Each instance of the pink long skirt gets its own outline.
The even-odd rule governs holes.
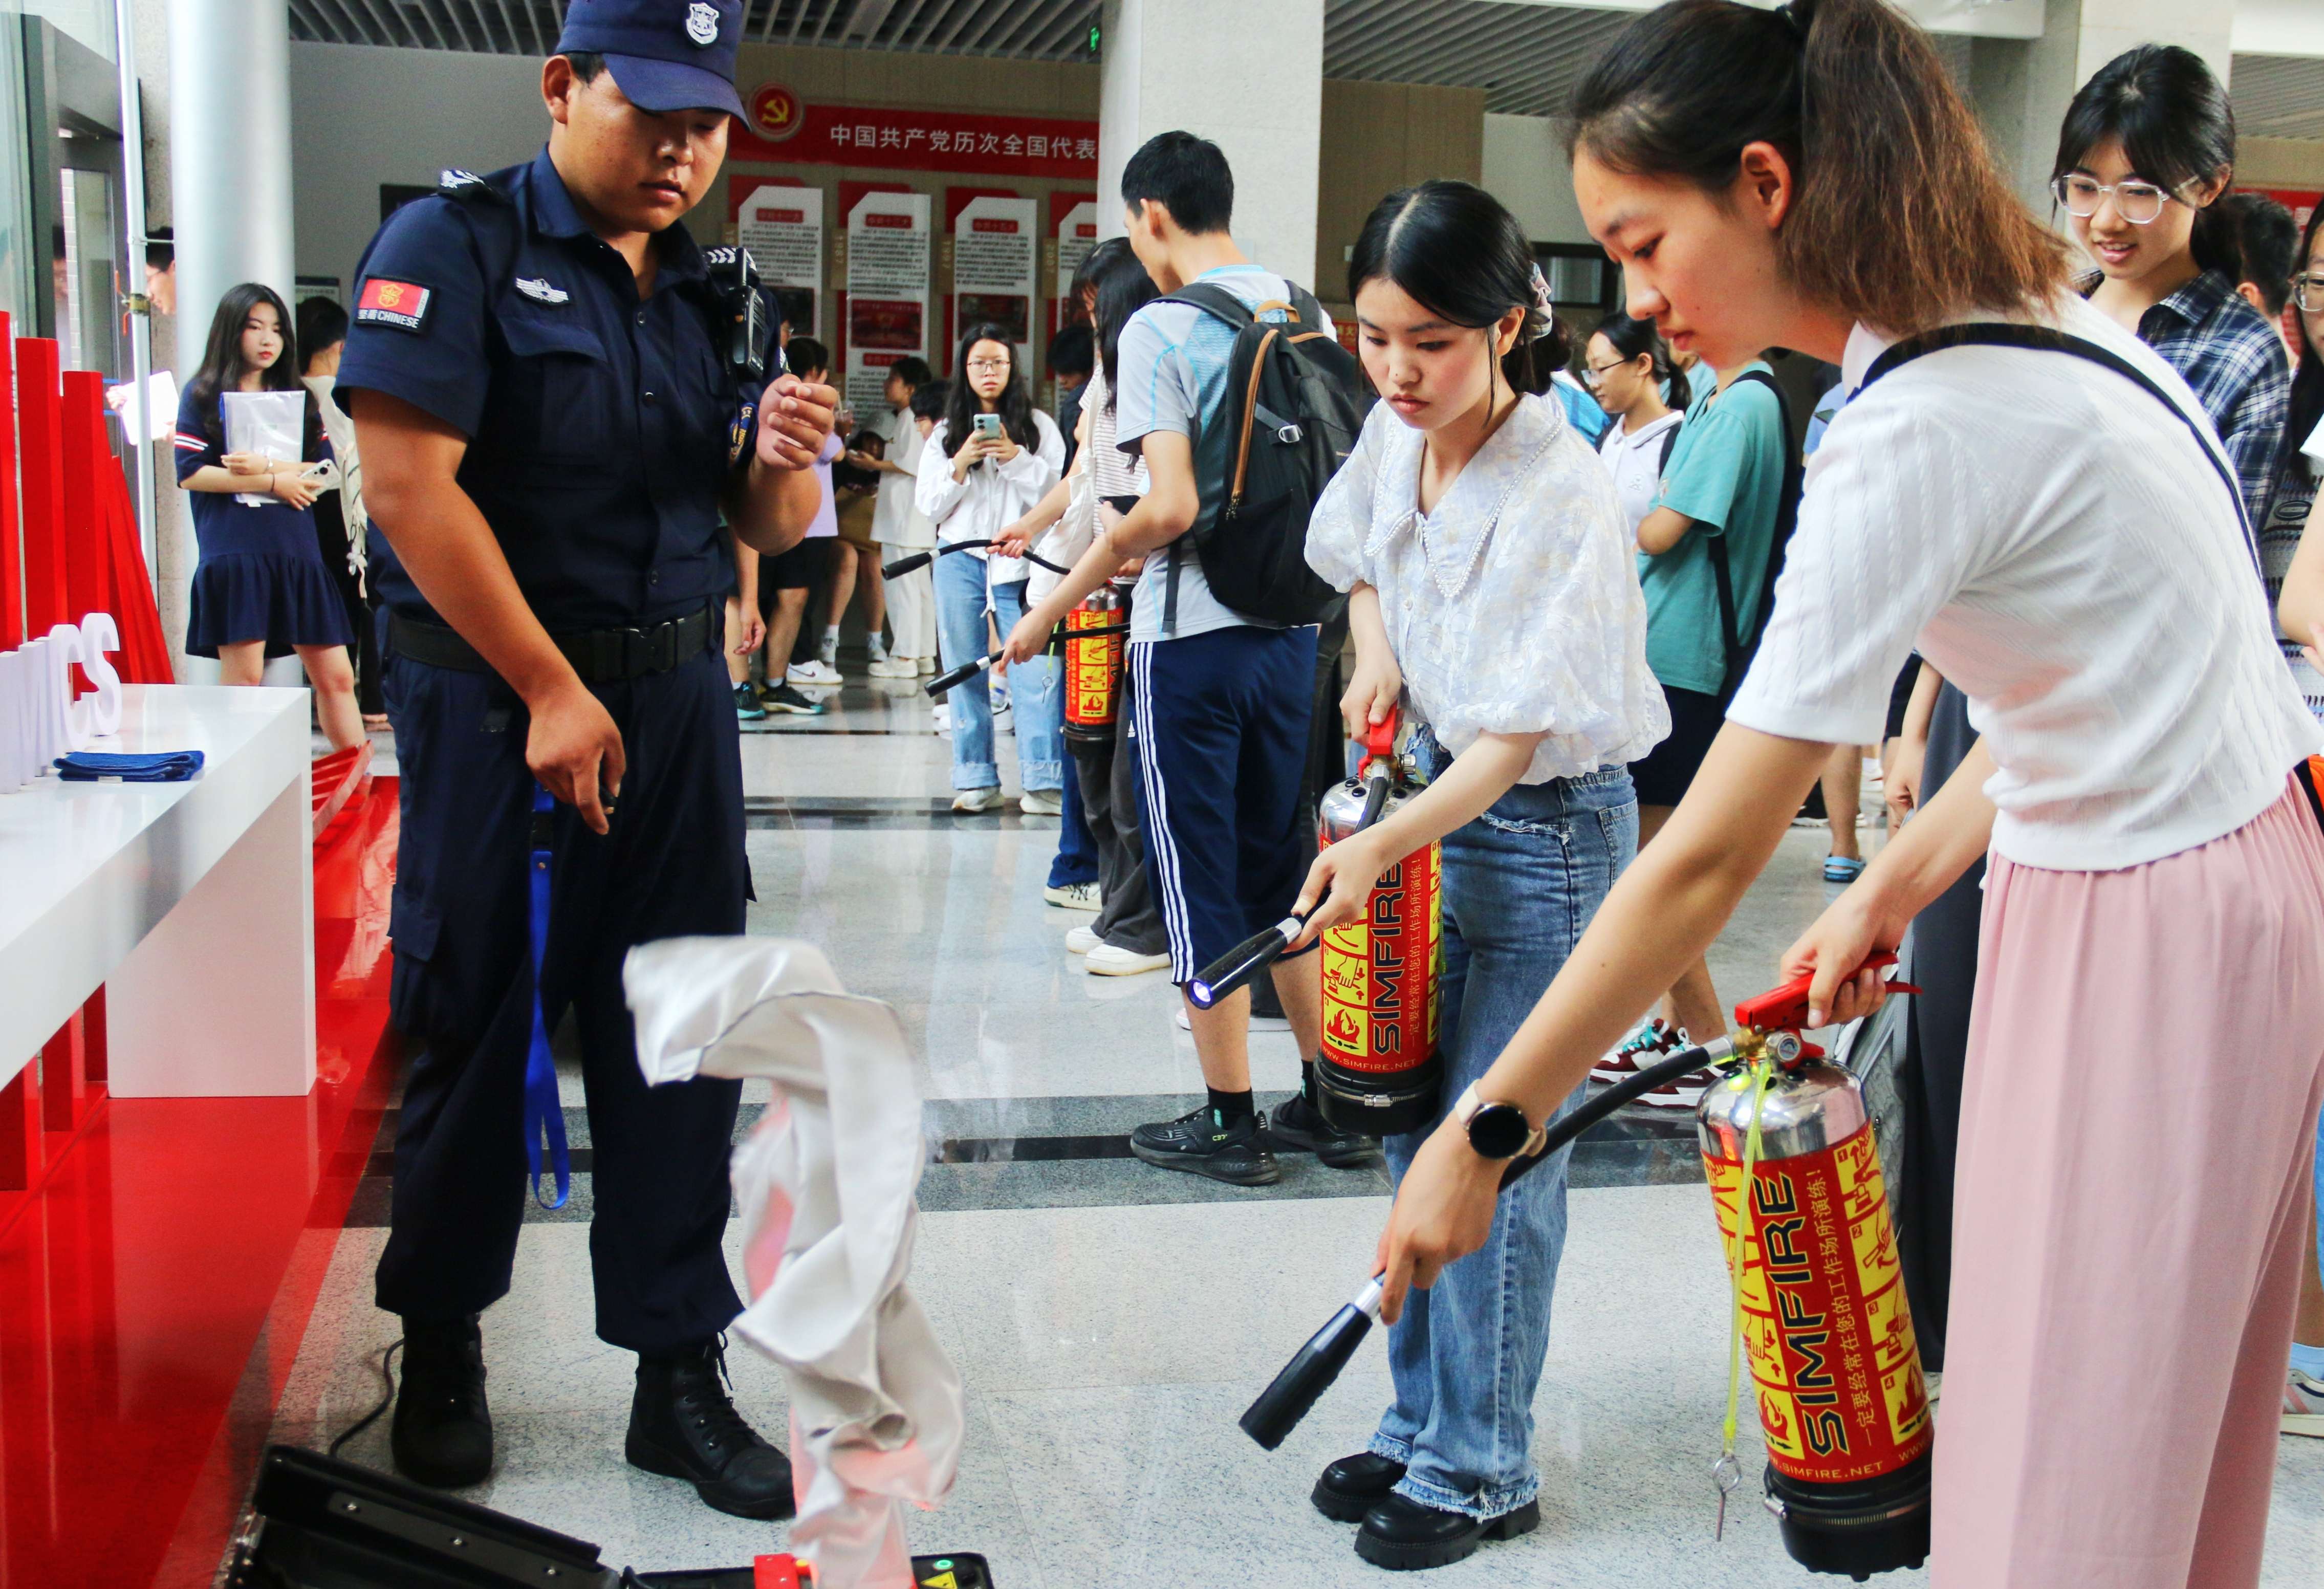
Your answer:
[[[2293,790],[2245,827],[2198,849],[2126,871],[2063,873],[1995,860],[1989,873],[1960,1124],[1947,1371],[1938,1418],[1932,1581],[1941,1589],[2243,1589],[2258,1582],[2305,1231],[2319,1094],[2324,1095],[2324,840],[2300,792]]]

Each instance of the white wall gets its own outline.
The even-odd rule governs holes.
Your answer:
[[[487,171],[530,159],[546,141],[549,120],[539,94],[540,62],[534,58],[295,42],[290,47],[293,180],[298,273],[338,277],[345,300],[357,260],[379,226],[381,184],[434,185],[447,166]]]
[[[1591,242],[1575,201],[1563,143],[1563,124],[1554,118],[1489,113],[1484,116],[1481,185],[1517,215],[1531,241],[1586,245]]]

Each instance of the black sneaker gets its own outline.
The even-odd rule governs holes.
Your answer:
[[[724,1381],[724,1347],[715,1342],[667,1357],[639,1357],[632,1415],[625,1440],[625,1460],[644,1471],[690,1482],[708,1506],[731,1515],[763,1521],[790,1518],[795,1510],[791,1464],[782,1452],[761,1439],[735,1409]]]
[[[1390,1570],[1428,1569],[1451,1565],[1474,1554],[1483,1540],[1508,1540],[1539,1527],[1539,1501],[1530,1501],[1496,1518],[1483,1520],[1432,1508],[1392,1492],[1367,1511],[1354,1540],[1355,1552],[1366,1561]]]
[[[819,715],[825,710],[825,702],[810,699],[788,683],[773,686],[763,692],[762,698],[767,710],[795,715]]]
[[[1234,1185],[1255,1186],[1272,1184],[1281,1179],[1279,1168],[1266,1145],[1256,1114],[1223,1121],[1206,1104],[1175,1120],[1139,1126],[1130,1134],[1130,1148],[1136,1156],[1150,1165],[1198,1174]]]
[[[756,689],[746,680],[733,686],[733,692],[738,718],[742,720],[761,720],[767,716],[766,707],[761,704]]]
[[[1303,1095],[1296,1094],[1268,1115],[1263,1136],[1271,1147],[1314,1153],[1323,1165],[1335,1169],[1354,1169],[1376,1166],[1384,1162],[1379,1141],[1341,1130],[1330,1123]]]
[[[394,1468],[415,1483],[438,1488],[462,1488],[481,1483],[489,1475],[493,1459],[493,1430],[484,1391],[485,1376],[478,1316],[471,1315],[447,1323],[426,1323],[405,1318],[401,1379],[391,1430],[391,1449]]]
[[[1332,1520],[1360,1524],[1371,1508],[1389,1497],[1406,1472],[1406,1464],[1366,1451],[1330,1463],[1317,1481],[1310,1497],[1316,1509]]]

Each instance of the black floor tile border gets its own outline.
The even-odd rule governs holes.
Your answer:
[[[1270,1187],[1246,1189],[1146,1165],[1130,1153],[1127,1131],[1139,1122],[1174,1117],[1200,1100],[1182,1095],[1095,1095],[1027,1099],[933,1099],[925,1107],[933,1151],[918,1193],[923,1212],[1149,1206],[1191,1203],[1387,1196],[1392,1187],[1385,1169],[1332,1171],[1302,1153],[1278,1154],[1284,1179]],[[1696,1184],[1704,1180],[1691,1113],[1633,1110],[1585,1132],[1569,1160],[1569,1185],[1577,1189]],[[594,1156],[585,1109],[566,1109],[572,1162],[571,1196],[562,1209],[543,1209],[527,1195],[527,1223],[575,1223],[592,1216]],[[388,1223],[395,1110],[384,1112],[378,1140],[347,1215],[347,1228],[383,1228]],[[763,1106],[752,1103],[740,1111],[737,1137],[754,1126]],[[1264,1108],[1289,1095],[1265,1095],[1259,1101]]]

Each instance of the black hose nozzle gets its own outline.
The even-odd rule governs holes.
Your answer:
[[[908,554],[881,566],[882,579],[895,579],[926,566],[931,562],[938,553],[933,550],[923,550]]]
[[[1239,1426],[1266,1450],[1276,1450],[1339,1375],[1379,1317],[1383,1286],[1381,1277],[1374,1276],[1350,1303],[1342,1307],[1325,1326],[1306,1343],[1241,1417]]]
[[[1377,1317],[1383,1279],[1378,1275],[1296,1353],[1240,1418],[1240,1427],[1266,1449],[1276,1449],[1337,1377]],[[1687,1049],[1604,1091],[1548,1125],[1537,1151],[1511,1160],[1499,1183],[1503,1190],[1626,1104],[1685,1075],[1730,1058],[1736,1050],[1732,1039],[1724,1038]]]
[[[1186,989],[1188,998],[1198,1008],[1208,1010],[1244,985],[1279,957],[1305,928],[1306,914],[1294,914],[1244,941],[1203,969]]]
[[[930,679],[923,687],[925,693],[931,697],[941,696],[990,666],[995,657],[989,654]]]

